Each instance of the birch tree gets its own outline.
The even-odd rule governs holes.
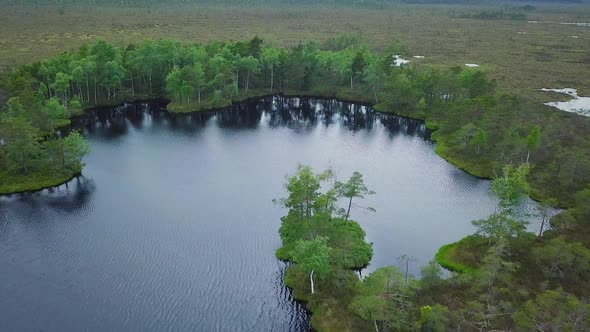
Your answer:
[[[332,249],[327,244],[329,238],[319,236],[311,240],[307,241],[303,240],[298,241],[291,255],[294,262],[300,265],[308,273],[309,273],[311,293],[314,294],[316,289],[314,280],[314,276],[323,277],[327,275],[331,271],[330,262],[330,253]]]

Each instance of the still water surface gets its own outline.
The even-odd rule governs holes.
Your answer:
[[[283,212],[270,201],[284,195],[283,183],[285,175],[293,172],[298,162],[318,168],[332,167],[343,181],[356,169],[365,175],[367,186],[378,193],[362,203],[376,208],[376,214],[353,209],[352,217],[360,222],[376,252],[368,272],[385,265],[395,264],[402,253],[414,257],[413,271],[430,260],[441,245],[456,240],[473,231],[470,220],[488,215],[496,203],[488,193],[489,182],[474,178],[444,161],[433,152],[434,147],[422,122],[376,113],[362,106],[329,100],[271,98],[236,106],[221,112],[175,115],[159,111],[161,105],[142,103],[90,112],[81,121],[92,148],[82,177],[54,190],[0,198],[0,331],[133,331],[148,330],[297,331],[309,329],[308,315],[281,282],[285,264],[275,259],[274,252],[280,245],[278,230]]]

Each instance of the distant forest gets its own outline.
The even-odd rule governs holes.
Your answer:
[[[264,3],[288,4],[292,5],[301,4],[321,4],[332,5],[334,4],[364,6],[370,7],[399,4],[473,4],[500,5],[524,3],[588,3],[590,0],[503,0],[499,1],[493,0],[0,0],[0,4],[5,5],[55,5],[59,6],[68,5],[97,5],[120,6],[143,6],[172,5],[209,4],[223,4],[250,5]]]

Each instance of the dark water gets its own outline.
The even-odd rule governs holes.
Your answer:
[[[283,196],[284,175],[293,172],[298,162],[321,168],[332,166],[343,180],[355,169],[365,174],[367,185],[378,193],[362,204],[373,206],[378,212],[370,214],[354,209],[351,217],[361,222],[376,253],[368,272],[380,266],[394,264],[403,253],[414,257],[412,271],[430,260],[440,245],[456,240],[473,231],[470,220],[490,214],[495,203],[487,192],[489,183],[469,176],[435,155],[422,122],[377,114],[361,106],[325,100],[271,99],[238,106],[224,112],[177,116],[158,111],[158,105],[138,104],[90,113],[83,121],[92,151],[85,161],[84,177],[51,191],[0,198],[0,331],[132,331],[155,330],[292,331],[309,329],[308,316],[299,304],[295,303],[281,281],[285,265],[273,256],[280,243],[277,232],[282,211],[272,205],[271,199]]]

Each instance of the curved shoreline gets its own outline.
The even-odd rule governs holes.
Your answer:
[[[353,103],[373,108],[378,113],[422,121],[433,134],[429,140],[438,144],[434,150],[437,155],[458,169],[474,177],[485,180],[492,180],[491,176],[486,175],[484,171],[477,170],[470,167],[469,162],[465,162],[456,157],[444,153],[444,143],[437,139],[435,134],[438,129],[437,125],[433,123],[428,124],[428,118],[413,116],[383,109],[367,99],[361,100],[361,96],[357,99],[352,96],[336,92],[331,92],[324,94],[314,92],[294,91],[279,91],[272,93],[268,92],[255,95],[247,96],[239,100],[233,100],[221,106],[199,109],[192,111],[175,111],[168,108],[172,103],[170,99],[163,97],[155,97],[150,99],[142,98],[135,99],[131,101],[118,101],[112,104],[103,104],[85,108],[79,115],[73,116],[70,120],[79,119],[89,112],[96,110],[108,109],[122,106],[126,104],[159,101],[165,104],[163,111],[172,114],[195,114],[203,112],[220,112],[232,106],[260,99],[277,96],[296,98],[335,99],[342,102]],[[66,180],[60,179],[49,184],[51,185],[31,186],[21,190],[0,192],[0,196],[22,193],[32,193],[59,186],[82,174],[82,170],[72,175]],[[534,192],[529,195],[532,200],[539,201],[543,198],[535,196]],[[556,206],[559,208],[568,208],[565,206]]]
[[[49,189],[55,188],[68,183],[74,179],[82,175],[82,171],[80,170],[68,176],[64,176],[63,178],[55,179],[55,182],[51,179],[46,180],[50,184],[44,184],[36,186],[35,185],[27,186],[23,186],[25,188],[12,191],[0,191],[0,197],[5,196],[9,196],[19,194],[23,194],[36,193],[44,190]]]
[[[130,101],[118,101],[112,104],[102,104],[85,108],[81,113],[70,118],[70,120],[80,119],[86,114],[92,111],[115,108],[126,104],[156,101],[161,101],[164,105],[163,111],[172,114],[194,114],[204,112],[220,112],[232,106],[252,101],[275,96],[280,96],[290,98],[305,98],[328,99],[335,99],[342,102],[353,103],[373,108],[378,113],[383,114],[387,114],[399,117],[423,121],[426,125],[427,119],[399,114],[393,111],[385,111],[375,107],[375,104],[367,100],[356,99],[351,96],[342,95],[337,92],[322,94],[312,92],[306,93],[303,91],[278,91],[270,94],[270,92],[251,96],[246,96],[242,99],[229,101],[228,103],[216,107],[199,109],[192,111],[175,111],[168,108],[171,103],[170,99],[163,97],[155,97],[150,99],[140,98]],[[82,175],[82,168],[81,170],[64,179],[64,178],[57,179],[53,181],[46,179],[46,181],[50,183],[37,186],[33,185],[20,189],[12,191],[0,191],[0,196],[7,196],[15,194],[29,193],[33,193],[48,189],[57,187],[70,181],[78,176]],[[457,163],[452,161],[450,157],[445,156],[435,149],[435,153],[445,160],[461,170],[473,176],[483,179],[491,179],[488,177],[482,176],[463,167],[459,167]],[[434,133],[436,128],[428,128]],[[436,142],[436,140],[431,138],[431,141]]]

